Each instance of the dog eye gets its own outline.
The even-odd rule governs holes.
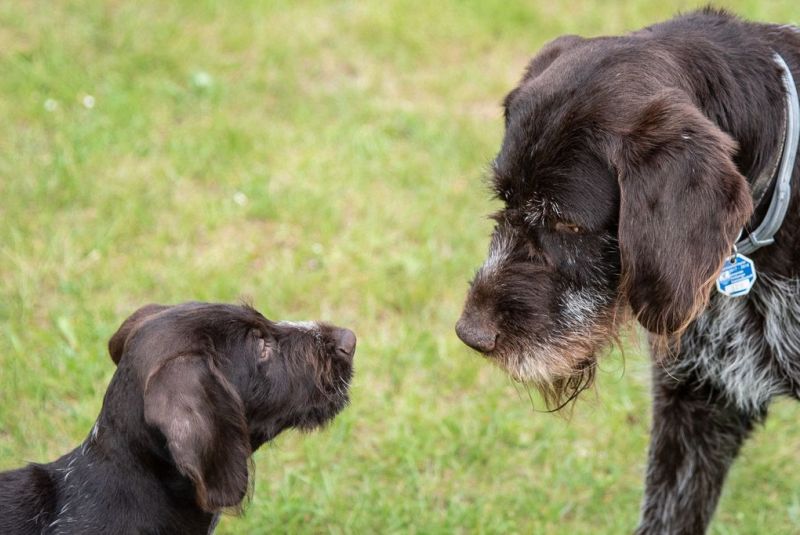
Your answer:
[[[560,222],[560,221],[555,223],[555,230],[558,232],[577,234],[582,233],[584,229],[580,226],[574,223]]]
[[[273,350],[272,346],[266,341],[262,338],[260,336],[257,340],[257,357],[259,361],[266,361],[272,356]]]

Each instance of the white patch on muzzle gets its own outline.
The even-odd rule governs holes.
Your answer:
[[[563,322],[567,328],[574,329],[584,326],[590,326],[594,321],[601,307],[605,304],[605,300],[599,297],[596,293],[586,290],[569,290],[563,294],[561,299]]]
[[[504,367],[513,378],[517,381],[546,384],[574,372],[572,366],[576,360],[572,354],[575,350],[575,345],[563,333],[538,342],[531,341],[530,345],[524,348],[514,357],[504,363]],[[600,311],[606,303],[605,299],[588,290],[568,290],[561,295],[561,303],[562,315],[560,319],[561,328],[570,336],[584,332],[586,337],[590,337]]]
[[[508,260],[513,250],[514,242],[514,235],[502,234],[495,234],[491,242],[489,254],[486,260],[480,270],[480,275],[485,276],[493,273]]]

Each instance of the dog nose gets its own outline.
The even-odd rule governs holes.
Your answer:
[[[353,358],[357,340],[355,334],[350,329],[338,329],[336,332],[336,351],[338,355],[347,358]]]
[[[497,330],[487,322],[474,321],[471,317],[465,314],[459,320],[456,325],[456,334],[466,345],[482,353],[489,353],[493,351],[495,347],[497,338]]]

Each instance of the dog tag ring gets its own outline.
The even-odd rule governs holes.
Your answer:
[[[736,297],[743,296],[749,293],[755,282],[757,277],[755,267],[753,261],[744,255],[736,253],[731,259],[725,261],[717,280],[716,285],[719,292],[729,297]]]

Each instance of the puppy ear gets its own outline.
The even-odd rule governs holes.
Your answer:
[[[706,305],[710,290],[724,260],[732,252],[732,244],[753,211],[747,181],[737,170],[732,160],[736,147],[735,142],[702,114],[683,92],[669,89],[659,94],[645,105],[623,137],[616,163],[620,188],[619,241],[623,268],[622,289],[641,324],[651,332],[668,335],[681,332]]]
[[[144,414],[146,423],[159,429],[166,438],[168,448],[179,471],[192,480],[195,486],[197,503],[204,511],[211,512],[239,505],[245,497],[248,487],[248,459],[251,453],[242,401],[231,385],[206,357],[192,355],[172,358],[164,363],[147,377],[144,395]]]
[[[138,309],[124,321],[108,342],[108,350],[113,362],[118,365],[121,358],[124,352],[126,342],[131,333],[143,323],[148,318],[170,307],[167,306],[154,304],[148,304]]]

